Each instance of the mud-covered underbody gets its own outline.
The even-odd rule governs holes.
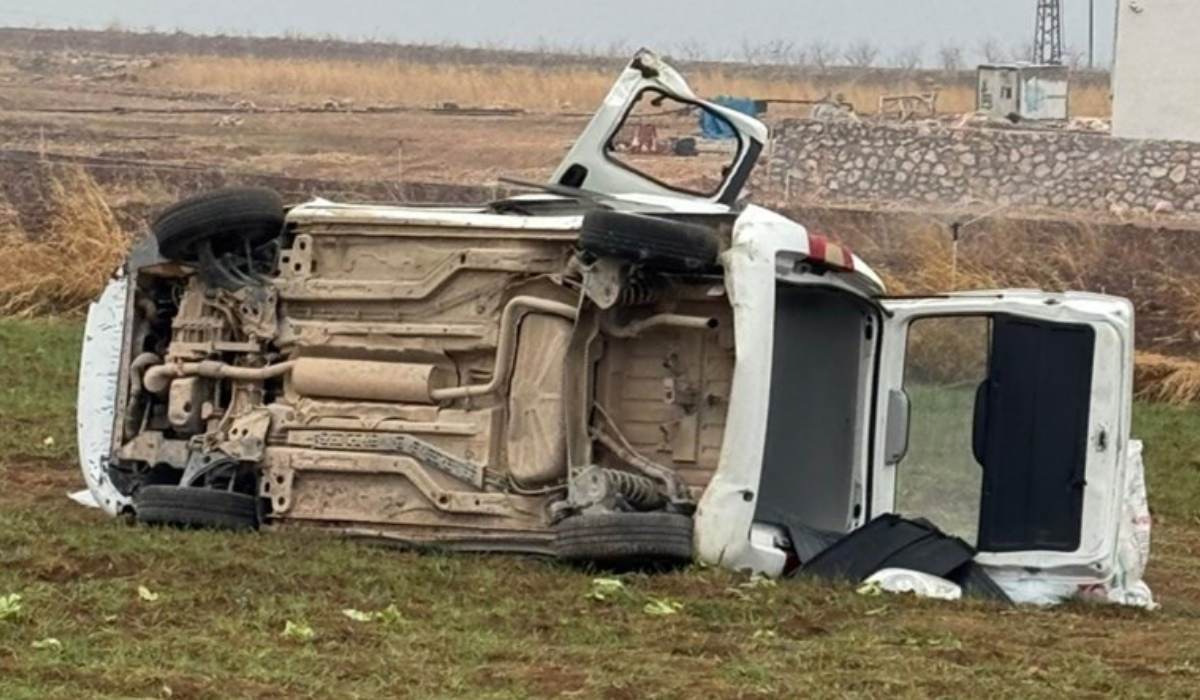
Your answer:
[[[284,235],[246,252],[239,250],[189,264],[159,260],[134,270],[111,478],[125,494],[155,483],[252,493],[261,497],[261,522],[267,526],[318,525],[353,534],[469,549],[551,552],[554,522],[581,511],[690,513],[719,457],[734,359],[732,315],[719,270],[672,271],[599,259],[578,249],[579,230],[560,217],[512,228],[388,222],[362,208],[346,216],[311,204],[291,212]],[[727,216],[707,221],[715,236],[729,225]]]

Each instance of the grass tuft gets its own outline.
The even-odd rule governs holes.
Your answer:
[[[94,299],[110,276],[120,265],[130,246],[130,235],[123,229],[99,186],[87,173],[81,170],[69,170],[50,180],[50,207],[47,230],[35,237],[11,223],[0,229],[0,248],[6,252],[0,259],[0,316],[28,316],[77,312]]]
[[[1184,358],[1166,356],[1155,353],[1146,352],[1137,354],[1135,365],[1136,374],[1135,381],[1139,398],[1174,405],[1185,405],[1200,401],[1200,362]]]

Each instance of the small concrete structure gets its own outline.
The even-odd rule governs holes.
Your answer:
[[[1200,34],[1200,3],[1195,0],[1121,0],[1119,4],[1115,67],[1113,76],[1114,98],[1113,134],[1125,138],[1200,141],[1200,53],[1197,49],[1197,38]]]
[[[979,66],[976,110],[998,119],[1009,118],[1014,115],[1024,120],[1066,120],[1069,116],[1069,70],[1065,66],[1016,63],[1018,64],[987,64]]]

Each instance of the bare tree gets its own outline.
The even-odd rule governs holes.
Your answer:
[[[630,47],[628,40],[623,38],[615,40],[609,42],[603,50],[605,55],[612,57],[626,57],[632,55],[633,51]]]
[[[808,54],[812,65],[818,68],[827,68],[835,62],[839,52],[836,46],[824,40],[818,40],[809,46]]]
[[[911,72],[921,66],[923,62],[924,48],[922,44],[913,44],[899,49],[892,56],[890,60],[890,66],[907,72]]]
[[[762,61],[763,55],[763,49],[762,45],[751,41],[749,38],[743,38],[740,45],[740,53],[742,62],[753,65],[757,65]]]
[[[1028,62],[1034,60],[1034,45],[1032,41],[1024,41],[1013,44],[1010,50],[1010,60],[1014,62]]]
[[[846,63],[851,66],[861,68],[865,68],[874,65],[879,56],[879,48],[874,44],[865,40],[858,40],[851,44],[847,48],[843,53],[843,57]]]
[[[777,38],[766,43],[762,48],[764,57],[767,63],[775,65],[787,65],[792,63],[792,57],[796,49],[794,42]]]
[[[1006,57],[1004,49],[998,40],[992,37],[989,37],[981,42],[979,46],[979,52],[986,63],[999,63],[1005,61]]]
[[[1077,71],[1083,69],[1087,66],[1087,52],[1073,47],[1068,47],[1064,53],[1064,63],[1073,71]]]
[[[948,73],[961,71],[965,66],[964,54],[962,48],[954,45],[944,44],[938,50],[938,61],[941,68]]]
[[[797,66],[807,66],[812,65],[812,56],[811,49],[806,46],[794,46],[791,53],[789,60],[790,65]]]
[[[709,56],[708,50],[704,44],[694,39],[690,39],[677,43],[671,52],[686,62],[698,62],[707,59]]]

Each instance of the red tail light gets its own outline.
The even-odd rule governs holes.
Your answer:
[[[812,260],[819,261],[832,268],[850,271],[854,270],[854,258],[851,250],[839,244],[830,242],[825,236],[817,234],[808,233],[809,250],[808,257]]]

